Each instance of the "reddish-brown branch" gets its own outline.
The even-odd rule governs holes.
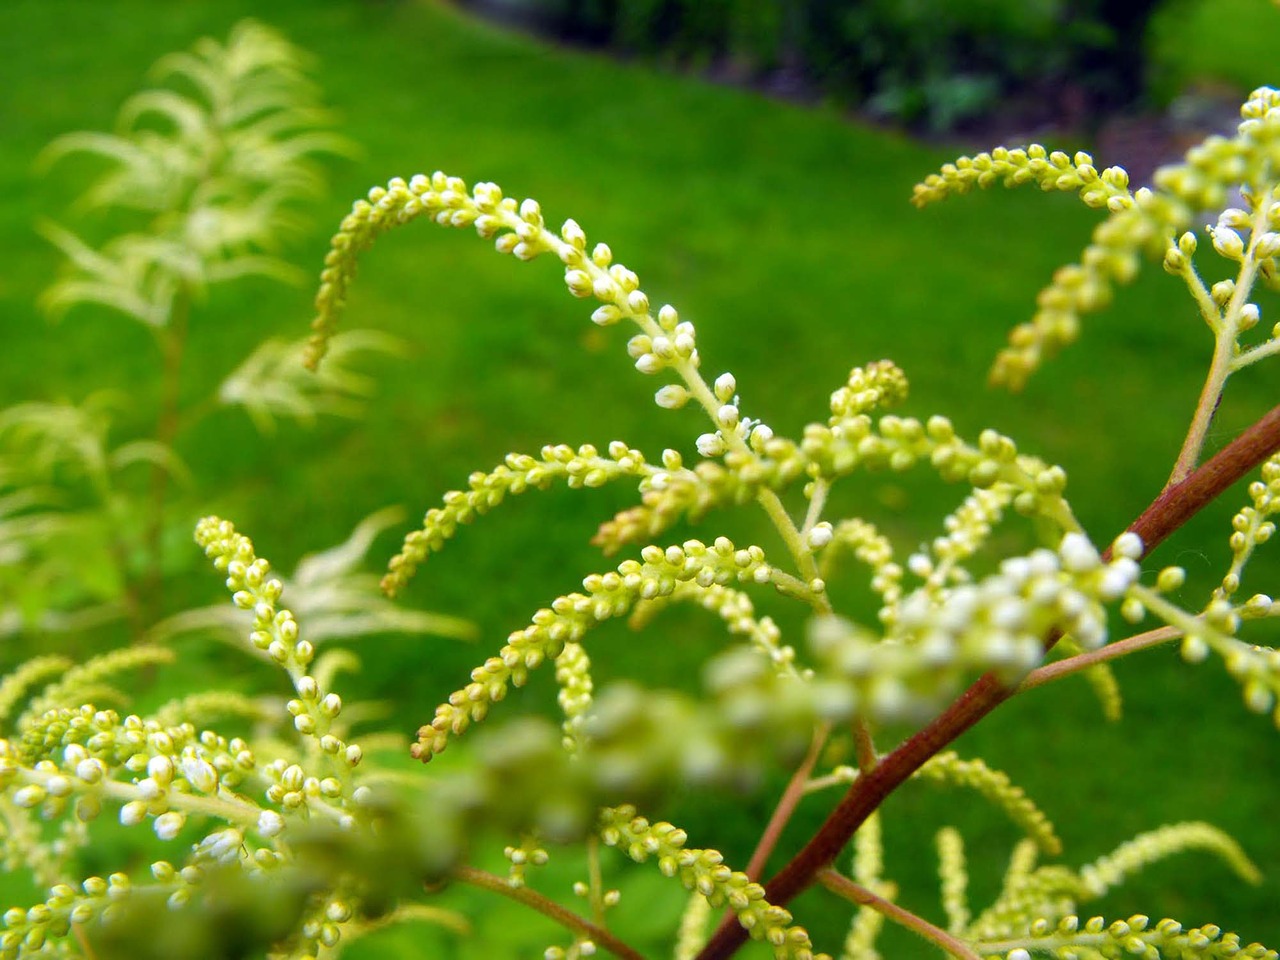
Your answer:
[[[759,880],[768,858],[777,844],[785,827],[804,794],[804,788],[826,742],[830,731],[825,724],[815,733],[808,752],[790,779],[745,869],[746,875],[752,880]]]
[[[455,879],[514,900],[541,913],[573,932],[592,941],[595,945],[612,954],[620,960],[646,960],[641,954],[607,930],[574,913],[555,901],[527,887],[513,887],[506,879],[484,871],[464,865],[454,869]]]
[[[989,673],[982,676],[941,714],[884,758],[874,769],[863,773],[801,851],[766,885],[766,899],[772,904],[785,904],[813,883],[819,872],[830,864],[869,815],[877,809],[884,799],[926,762],[1012,695],[1013,691]],[[1275,407],[1185,480],[1165,489],[1127,529],[1141,536],[1145,551],[1150,551],[1221,493],[1280,450],[1280,406]],[[732,955],[745,940],[746,933],[738,923],[721,924],[696,960],[722,960]],[[1051,647],[1058,637],[1047,637],[1046,645]]]
[[[1143,539],[1145,550],[1149,552],[1221,493],[1263,462],[1280,448],[1280,406],[1276,406],[1252,425],[1210,460],[1185,479],[1166,488],[1129,528]]]
[[[871,908],[920,937],[939,947],[958,960],[982,960],[975,951],[958,938],[894,903],[879,896],[830,868],[825,868],[817,874],[817,880],[830,891],[854,903]]]

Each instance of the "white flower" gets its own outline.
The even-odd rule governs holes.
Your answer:
[[[147,805],[143,801],[135,800],[125,804],[121,809],[119,818],[122,825],[127,826],[133,826],[139,824],[145,819],[147,811]]]
[[[655,395],[655,402],[660,407],[673,410],[683,407],[689,399],[689,393],[683,386],[676,384],[668,384],[657,391]]]
[[[823,521],[811,529],[808,534],[808,540],[809,544],[812,549],[821,549],[828,545],[833,539],[833,530],[832,526],[829,522]]]
[[[231,862],[237,858],[244,841],[243,834],[234,829],[227,829],[210,834],[198,844],[196,849],[198,854],[223,863]]]
[[[716,380],[714,384],[714,390],[716,397],[724,403],[730,402],[737,390],[736,380],[731,373],[726,372],[720,375]]]
[[[725,443],[721,435],[717,432],[701,434],[697,439],[696,446],[699,454],[705,458],[713,458],[723,455],[726,449]]]
[[[37,806],[45,800],[47,795],[43,787],[32,784],[23,787],[14,792],[12,798],[14,803],[21,808],[32,808]]]
[[[184,775],[194,789],[203,793],[212,793],[218,788],[218,775],[216,770],[208,761],[196,756],[184,756],[181,762]]]
[[[281,833],[285,828],[284,818],[277,812],[273,810],[263,810],[257,821],[257,831],[263,838],[271,838]]]
[[[1141,538],[1131,531],[1127,531],[1117,537],[1112,546],[1112,556],[1117,557],[1122,557],[1137,561],[1142,557],[1144,549]]]
[[[1096,549],[1084,534],[1072,532],[1065,535],[1062,540],[1059,550],[1064,568],[1072,572],[1081,573],[1094,569],[1100,562],[1100,557]]]
[[[169,811],[157,817],[154,822],[153,827],[156,834],[161,840],[173,840],[178,834],[185,822],[185,817],[180,813],[173,811]]]

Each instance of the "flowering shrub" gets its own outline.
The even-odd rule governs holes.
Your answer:
[[[274,702],[207,690],[136,716],[94,705],[115,673],[169,654],[144,645],[74,666],[42,657],[14,671],[0,687],[0,819],[9,864],[29,863],[50,892],[44,902],[6,912],[0,957],[215,956],[329,957],[360,934],[398,918],[464,924],[432,896],[451,882],[509,898],[558,922],[566,931],[547,958],[642,955],[610,928],[608,912],[629,907],[602,879],[606,855],[652,867],[688,891],[688,908],[672,936],[674,957],[717,960],[753,941],[777,958],[872,957],[884,922],[902,925],[953,957],[1277,957],[1214,926],[1186,928],[1174,920],[1088,918],[1088,904],[1149,863],[1188,849],[1217,855],[1248,883],[1259,873],[1237,842],[1206,822],[1159,825],[1092,863],[1068,866],[1049,816],[1005,774],[946,748],[1006,700],[1077,672],[1090,677],[1110,710],[1118,700],[1111,660],[1177,640],[1190,662],[1216,655],[1240,685],[1247,708],[1279,717],[1280,655],[1264,645],[1280,606],[1242,586],[1248,559],[1273,535],[1280,506],[1280,408],[1272,409],[1206,462],[1202,447],[1229,375],[1280,352],[1280,325],[1257,339],[1262,289],[1280,284],[1280,92],[1261,88],[1246,101],[1236,136],[1209,140],[1147,188],[1131,191],[1124,171],[1034,146],[960,159],[916,188],[918,205],[999,182],[1073,191],[1108,214],[1078,265],[1062,269],[994,367],[993,380],[1015,388],[1078,333],[1078,322],[1153,255],[1185,283],[1215,342],[1205,389],[1169,482],[1125,531],[1098,541],[1081,526],[1066,496],[1067,474],[992,430],[965,439],[946,417],[885,412],[908,403],[907,374],[886,359],[857,366],[831,396],[829,415],[788,439],[753,414],[732,372],[705,377],[695,326],[672,306],[652,304],[635,274],[571,220],[551,230],[538,204],[437,172],[374,188],[343,222],[325,262],[307,364],[320,365],[331,347],[360,255],[384,232],[419,218],[471,229],[520,261],[555,256],[571,295],[594,301],[594,323],[635,329],[625,345],[639,372],[667,380],[654,394],[658,408],[701,407],[709,421],[691,465],[675,449],[649,455],[621,441],[512,454],[441,499],[391,562],[382,587],[393,596],[457,534],[510,497],[562,483],[572,488],[635,483],[640,502],[601,523],[596,541],[604,553],[628,555],[532,614],[425,719],[409,752],[429,767],[407,779],[380,767],[336,690],[341,653],[319,654],[269,565],[229,521],[207,517],[195,537],[229,588],[248,647],[276,664],[289,688]],[[878,808],[909,777],[971,787],[1027,835],[1012,851],[999,894],[983,909],[969,904],[965,843],[955,828],[937,832],[942,910],[930,917],[899,905],[882,856]],[[618,617],[656,633],[652,619],[675,602],[696,603],[721,619],[731,643],[706,662],[703,697],[616,683],[595,688],[591,629]],[[737,868],[676,825],[649,816],[669,790],[759,783],[759,772],[784,763],[794,772],[749,861]],[[965,492],[934,541],[904,551],[865,517],[831,515],[829,494],[845,477],[862,470],[931,471]],[[1173,601],[1185,573],[1166,565],[1144,584],[1142,563],[1167,536],[1234,482],[1249,475],[1248,501],[1232,520],[1230,568],[1200,607]],[[104,813],[171,846],[145,873],[79,876],[74,857]],[[762,510],[782,538],[778,553],[714,534],[675,543],[671,527],[731,507]],[[802,794],[843,787],[824,822],[772,878],[763,870]],[[817,944],[787,904],[816,884],[848,903],[849,929],[844,944]],[[568,844],[585,849],[581,912],[538,892],[536,869]],[[500,721],[504,698],[540,670],[558,683],[561,718]],[[1208,235],[1235,277],[1204,281],[1189,226],[1200,209],[1227,203],[1236,190],[1243,205],[1226,207]],[[854,559],[866,570],[879,615],[861,623],[848,597],[828,587],[837,564]],[[1013,514],[1030,519],[1043,545],[1023,555],[993,557],[992,530]],[[777,592],[807,610],[807,636],[791,639],[752,602],[763,590]],[[506,845],[506,877],[476,867],[477,852],[495,840]],[[827,765],[823,747],[839,737],[850,741],[857,765]],[[227,738],[212,720],[252,717],[252,733]],[[1147,629],[1116,639],[1110,612]],[[436,763],[451,746],[465,761]],[[852,866],[836,866],[851,840]]]

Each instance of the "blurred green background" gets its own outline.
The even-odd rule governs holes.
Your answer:
[[[1076,511],[1100,542],[1120,531],[1163,485],[1191,413],[1211,344],[1181,286],[1152,267],[1016,398],[985,388],[985,368],[1056,267],[1077,257],[1098,217],[1070,197],[998,192],[916,212],[907,202],[913,183],[972,144],[921,142],[856,123],[835,107],[790,105],[690,75],[553,46],[478,21],[438,2],[307,0],[189,2],[9,0],[0,7],[0,243],[0,407],[26,399],[79,398],[104,386],[146,392],[157,360],[150,338],[138,327],[85,309],[50,327],[33,303],[60,261],[31,227],[39,216],[65,216],[72,168],[38,178],[32,164],[41,147],[64,131],[106,128],[157,58],[256,15],[315,56],[317,79],[364,158],[332,165],[334,188],[290,258],[318,271],[330,234],[354,197],[390,177],[437,169],[539,198],[550,222],[571,216],[640,275],[644,289],[698,324],[705,373],[735,372],[746,412],[791,435],[826,413],[827,398],[853,365],[891,356],[912,379],[911,415],[948,414],[967,437],[992,426],[1068,472]],[[193,512],[228,515],[280,569],[343,538],[360,517],[391,503],[419,512],[511,450],[622,439],[655,457],[667,445],[692,455],[698,414],[659,412],[649,398],[660,382],[632,371],[622,329],[595,329],[587,306],[564,295],[556,263],[516,264],[470,235],[422,224],[388,236],[365,258],[346,322],[392,332],[413,346],[408,360],[377,360],[378,395],[368,418],[258,437],[238,411],[223,411],[178,440],[197,481],[183,496]],[[1191,668],[1164,648],[1120,665],[1126,717],[1108,726],[1084,682],[1070,681],[1009,703],[957,746],[1010,773],[1057,823],[1070,865],[1082,865],[1143,830],[1182,819],[1206,819],[1232,832],[1268,874],[1262,887],[1244,888],[1216,861],[1186,857],[1152,869],[1095,908],[1110,917],[1138,912],[1224,926],[1249,939],[1280,945],[1280,836],[1274,814],[1280,771],[1271,723],[1248,713],[1217,660]],[[475,620],[480,643],[384,637],[364,642],[354,692],[394,703],[393,725],[408,733],[537,607],[576,587],[582,574],[612,566],[586,544],[598,523],[629,502],[623,489],[533,494],[510,502],[427,564],[404,602]],[[1153,22],[1151,71],[1164,92],[1207,81],[1243,91],[1268,80],[1280,36],[1280,11],[1259,0],[1181,0]],[[975,907],[993,896],[1015,833],[977,798],[909,784],[884,807],[888,868],[906,906],[939,917],[932,836],[946,822],[961,827],[969,846]],[[195,312],[184,393],[200,398],[263,337],[305,332],[312,291],[249,283],[218,292]],[[633,674],[654,685],[696,686],[696,665],[721,641],[712,624],[693,612],[670,614],[638,638],[611,624],[591,637],[597,684]],[[557,935],[541,920],[471,894],[452,894],[475,919],[477,937],[465,941],[423,926],[377,935],[359,956],[536,956]],[[891,533],[904,551],[929,537],[964,494],[924,476],[857,476],[837,489],[831,513],[858,511]],[[755,797],[680,797],[666,814],[741,865],[785,775],[771,790]],[[1195,521],[1151,560],[1187,567],[1186,603],[1197,605],[1227,565],[1229,518],[1245,497],[1238,489]],[[644,871],[624,883],[617,928],[657,956],[684,898],[671,883]],[[1210,440],[1219,446],[1276,401],[1274,372],[1251,368],[1232,381]],[[166,609],[216,600],[221,587],[194,547],[165,583]],[[828,950],[836,948],[848,913],[826,895],[808,894],[796,911]],[[162,684],[199,683],[201,670],[254,671],[221,651],[194,648]],[[722,533],[778,546],[754,517],[717,513],[702,524],[700,537]],[[549,672],[494,712],[511,715],[555,702]],[[793,850],[835,797],[807,800],[781,848]],[[1245,590],[1278,593],[1276,551],[1256,561]],[[872,609],[854,570],[835,585],[859,615]],[[882,940],[885,956],[927,955],[914,940],[889,930]],[[761,598],[798,644],[803,623],[786,606]],[[579,874],[567,859],[548,872],[547,890],[565,890]],[[996,542],[1015,551],[1030,541],[1016,522]],[[32,892],[8,877],[4,901],[26,902]],[[39,638],[2,652],[8,665],[44,642]],[[402,531],[392,532],[372,555],[390,556]],[[150,427],[124,419],[121,435]]]

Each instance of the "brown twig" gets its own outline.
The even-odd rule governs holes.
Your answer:
[[[1155,646],[1165,643],[1182,635],[1183,630],[1172,626],[1163,626],[1107,645],[1101,648],[1072,656],[1037,668],[1027,675],[1016,691],[1020,693],[1074,674],[1082,670]]]
[[[824,723],[815,733],[808,752],[793,774],[759,840],[745,869],[746,875],[754,881],[759,879],[769,856],[772,852],[781,836],[782,832],[804,794],[805,785],[829,736],[830,727]]]
[[[555,901],[527,887],[513,887],[503,878],[494,874],[468,866],[461,866],[454,870],[453,877],[458,880],[517,901],[552,919],[566,928],[591,940],[596,946],[605,950],[622,960],[645,960],[642,955],[607,930],[574,913]]]
[[[982,960],[977,953],[956,937],[896,904],[879,896],[829,867],[818,872],[817,880],[830,891],[854,903],[871,908],[950,954],[959,960]]]

